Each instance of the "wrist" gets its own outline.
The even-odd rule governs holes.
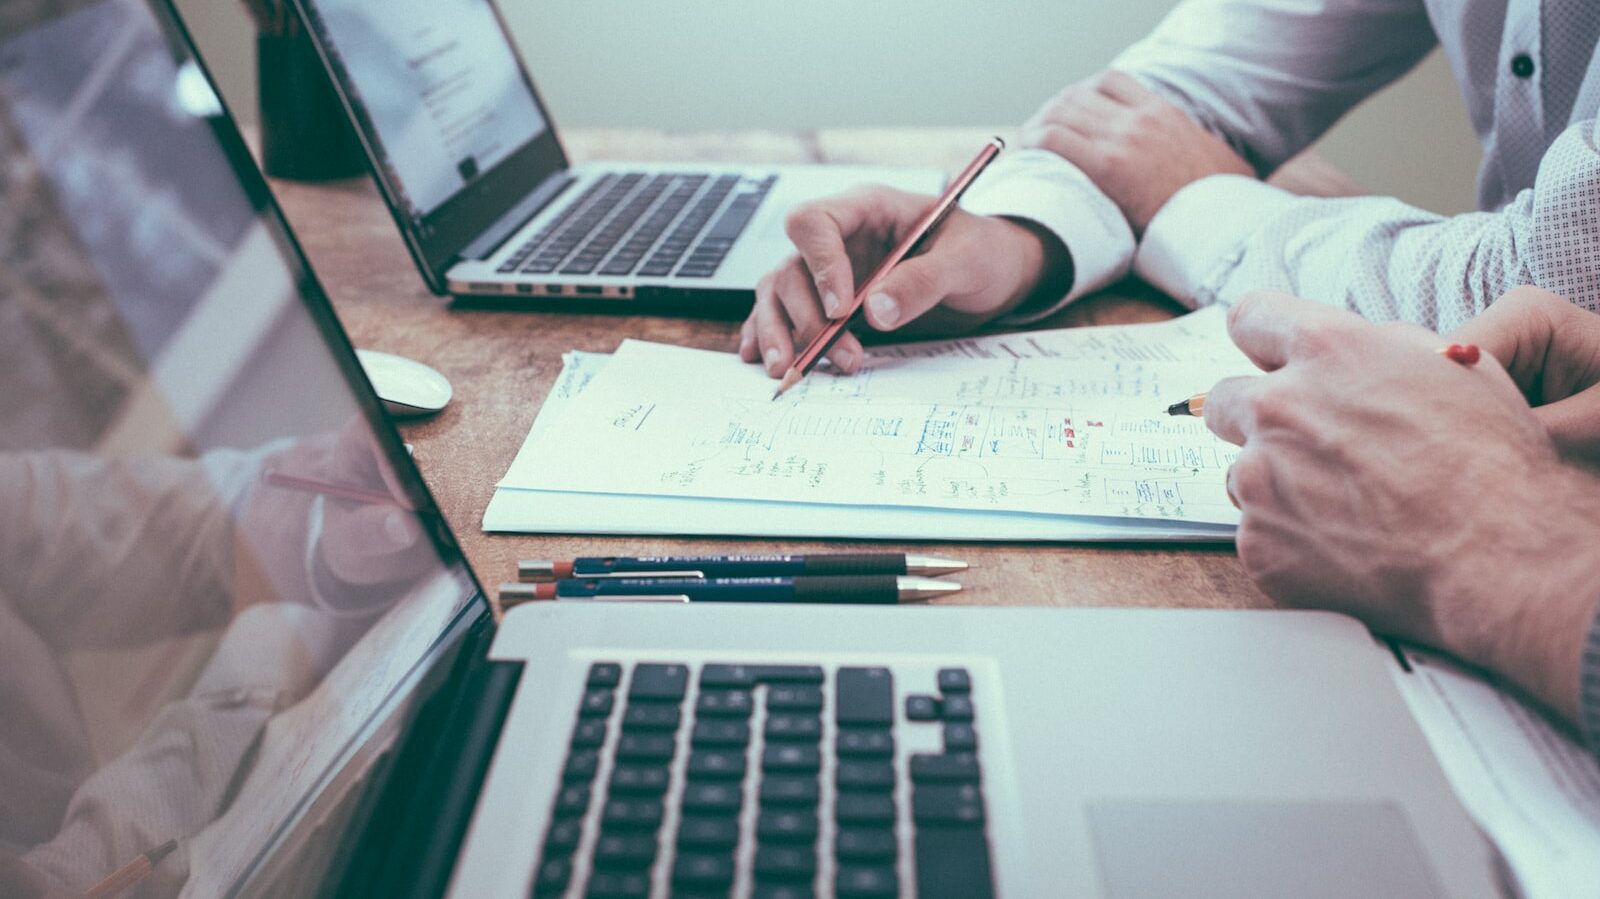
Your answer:
[[[1498,673],[1573,723],[1581,720],[1580,673],[1584,651],[1600,605],[1600,559],[1589,549],[1600,526],[1600,481],[1576,469],[1557,464],[1537,481],[1542,488],[1523,497],[1518,505],[1525,511],[1518,516],[1511,505],[1497,526],[1498,536],[1475,540],[1477,564],[1463,565],[1453,588],[1459,595],[1433,597],[1434,609],[1459,608],[1460,614],[1438,622],[1442,645],[1468,661]]]
[[[1013,270],[1018,276],[998,314],[1006,314],[1022,306],[1036,303],[1051,304],[1062,297],[1072,288],[1074,277],[1072,257],[1061,239],[1049,229],[1031,220],[1000,216],[997,221],[1010,231],[1017,247],[1017,256]]]

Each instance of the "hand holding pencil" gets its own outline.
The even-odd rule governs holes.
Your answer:
[[[932,239],[895,267],[871,291],[857,291],[866,274],[883,262],[888,252],[910,235],[938,198],[880,187],[870,187],[803,205],[791,213],[786,228],[799,253],[761,280],[753,310],[740,331],[739,352],[744,362],[760,362],[771,377],[781,377],[794,366],[797,342],[804,347],[833,322],[848,318],[858,294],[862,300],[857,320],[876,330],[963,331],[1007,312],[1030,295],[1050,295],[1071,272],[1061,242],[1038,227],[1003,218],[977,216],[955,206]],[[855,372],[863,360],[863,347],[855,334],[845,327],[823,354],[839,372]]]

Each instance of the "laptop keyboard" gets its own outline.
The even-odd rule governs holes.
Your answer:
[[[902,822],[909,820],[916,895],[984,898],[993,894],[971,676],[964,667],[939,670],[937,695],[912,695],[897,711],[892,670],[880,667],[702,664],[697,675],[687,664],[592,664],[532,887],[534,897],[730,896],[737,883],[758,899],[790,899],[832,894],[841,897],[890,897],[914,891],[901,881]],[[929,722],[942,730],[943,752],[910,754],[903,766],[896,766],[896,730],[907,722]]]
[[[670,277],[691,279],[712,277],[775,183],[775,175],[741,188],[742,178],[738,175],[610,173],[595,180],[496,269],[500,273]]]

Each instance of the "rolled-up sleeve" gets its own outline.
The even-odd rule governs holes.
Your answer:
[[[1151,34],[1119,55],[1110,67],[1136,77],[1226,141],[1264,176],[1315,141],[1348,110],[1416,65],[1438,42],[1422,0],[1188,0],[1179,4]]]
[[[1560,294],[1586,309],[1600,312],[1600,132],[1594,119],[1571,126],[1552,143],[1541,163],[1536,182],[1501,210],[1442,217],[1387,197],[1304,198],[1246,178],[1214,175],[1183,188],[1153,219],[1135,258],[1135,272],[1190,307],[1229,302],[1248,289],[1276,289],[1341,306],[1374,320],[1406,320],[1448,332],[1481,312],[1505,291],[1532,284]]]

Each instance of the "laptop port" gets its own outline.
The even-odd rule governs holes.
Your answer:
[[[576,294],[586,296],[604,296],[604,288],[599,286],[576,286],[574,289]]]

